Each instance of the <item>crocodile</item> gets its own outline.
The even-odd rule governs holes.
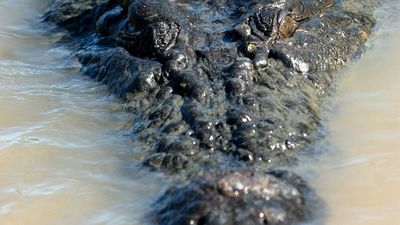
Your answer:
[[[264,224],[275,225],[294,224],[317,219],[324,202],[303,178],[290,169],[303,162],[299,154],[313,151],[313,144],[322,137],[321,105],[324,97],[331,93],[340,68],[361,54],[374,26],[373,9],[380,2],[372,0],[361,3],[350,0],[337,1],[329,0],[55,0],[43,16],[44,21],[55,24],[69,32],[83,73],[107,85],[111,92],[123,99],[130,105],[127,109],[135,117],[132,123],[132,137],[136,157],[134,163],[154,172],[159,172],[174,178],[170,188],[151,206],[156,223],[164,225],[186,224],[209,225]]]

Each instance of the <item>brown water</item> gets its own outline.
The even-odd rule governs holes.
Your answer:
[[[333,151],[328,154],[318,168],[319,178],[317,182],[317,190],[327,203],[329,207],[328,225],[395,225],[400,224],[400,13],[400,1],[393,1],[390,5],[379,9],[376,13],[378,20],[377,31],[370,42],[370,46],[363,58],[343,72],[344,79],[340,82],[337,97],[337,102],[334,112],[328,116],[329,120],[330,140],[334,144]]]
[[[163,184],[155,177],[137,172],[131,165],[131,151],[126,124],[130,123],[129,114],[118,111],[122,104],[107,94],[105,88],[81,76],[77,64],[68,58],[69,52],[55,44],[59,35],[49,36],[37,23],[37,17],[45,9],[47,2],[40,0],[0,0],[0,225],[104,225],[145,224],[143,218],[149,205],[158,194]],[[344,79],[340,82],[336,106],[329,120],[330,141],[334,145],[317,166],[319,177],[313,184],[329,206],[329,216],[327,224],[400,225],[400,102],[400,19],[400,1],[395,1],[377,11],[378,22],[377,31],[369,44],[369,49],[363,58],[343,72]]]
[[[43,225],[108,224],[113,225],[140,224],[146,209],[160,188],[156,179],[139,173],[130,167],[131,152],[127,126],[130,121],[129,114],[118,111],[122,106],[117,100],[108,95],[105,88],[79,74],[78,64],[67,58],[70,53],[65,49],[54,44],[60,35],[49,36],[39,25],[37,16],[41,14],[47,3],[41,0],[0,0],[0,225]]]

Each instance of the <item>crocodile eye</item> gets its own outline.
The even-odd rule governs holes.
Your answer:
[[[295,31],[297,27],[297,25],[295,21],[291,16],[289,12],[285,11],[287,12],[280,12],[278,16],[279,32],[279,36],[283,37],[281,38],[286,38],[292,36]]]

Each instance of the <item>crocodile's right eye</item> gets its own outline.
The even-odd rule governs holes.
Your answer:
[[[292,17],[290,12],[285,10],[281,10],[278,14],[277,20],[279,28],[278,27],[279,36],[283,38],[286,38],[292,36],[295,31],[297,27],[297,25],[295,21]]]

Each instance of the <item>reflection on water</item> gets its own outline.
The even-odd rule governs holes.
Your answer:
[[[395,1],[389,5],[377,11],[378,23],[377,27],[378,31],[371,42],[372,47],[368,50],[363,58],[344,72],[344,79],[340,85],[337,107],[337,111],[330,116],[330,131],[331,141],[335,144],[333,154],[329,153],[319,169],[318,191],[328,203],[330,212],[328,224],[333,225],[341,224],[348,225],[391,225],[400,223],[400,83],[400,1]]]
[[[44,0],[1,0],[0,5],[0,166],[0,224],[5,225],[110,224],[114,225],[131,224],[145,224],[140,221],[146,209],[160,188],[156,183],[155,178],[140,175],[129,168],[130,146],[126,125],[130,119],[128,113],[116,112],[112,109],[121,107],[121,103],[106,95],[105,88],[81,76],[77,65],[70,60],[65,59],[69,53],[64,49],[53,44],[57,36],[49,38],[38,25],[32,25],[45,7]]]

